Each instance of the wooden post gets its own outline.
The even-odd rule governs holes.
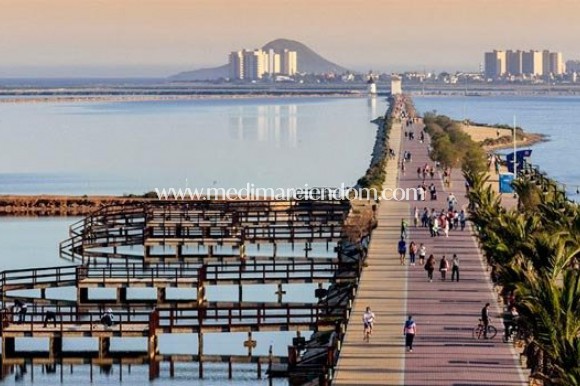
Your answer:
[[[49,358],[52,359],[60,357],[62,353],[62,337],[59,337],[53,336],[49,338]]]
[[[110,337],[104,336],[100,336],[99,339],[99,359],[102,359],[108,356],[110,347]]]
[[[150,315],[149,321],[148,338],[148,350],[149,372],[149,379],[153,380],[160,376],[159,375],[160,366],[156,359],[156,355],[158,352],[158,341],[156,331],[159,325],[159,310],[154,310]]]
[[[203,333],[200,331],[198,334],[198,348],[199,368],[199,378],[203,380]]]

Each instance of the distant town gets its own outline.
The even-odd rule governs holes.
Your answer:
[[[378,84],[391,82],[393,74],[371,71],[365,73],[353,71],[328,61],[301,43],[284,39],[278,39],[256,49],[243,49],[231,52],[228,56],[228,63],[220,67],[192,71],[174,76],[171,80],[221,83],[244,84],[270,83],[274,82],[310,84],[366,83],[371,79]],[[467,72],[463,71],[450,72],[422,71],[407,71],[396,74],[406,86],[417,87],[435,85],[446,86],[475,84],[484,87],[488,86],[511,85],[562,85],[580,83],[578,76],[580,72],[580,60],[569,60],[565,62],[562,53],[548,50],[514,50],[510,49],[485,52],[478,71]]]

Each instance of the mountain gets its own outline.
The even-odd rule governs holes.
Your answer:
[[[272,49],[276,52],[279,53],[286,49],[297,52],[297,62],[298,72],[303,73],[314,73],[316,74],[334,72],[335,73],[343,73],[348,71],[348,69],[327,60],[305,45],[297,41],[286,39],[276,39],[266,44],[261,48],[265,51]],[[169,80],[184,81],[188,81],[213,80],[221,78],[225,78],[229,76],[228,67],[228,63],[219,67],[207,68],[184,72],[171,76]]]
[[[279,53],[286,49],[297,52],[298,70],[299,72],[312,73],[317,73],[315,74],[334,72],[335,73],[343,73],[349,70],[345,68],[327,60],[302,43],[296,41],[285,39],[278,39],[268,43],[261,48],[265,51],[272,49],[276,52]]]

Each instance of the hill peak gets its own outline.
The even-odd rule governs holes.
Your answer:
[[[277,53],[281,53],[286,49],[297,52],[297,70],[301,73],[319,74],[326,73],[336,73],[340,74],[349,71],[346,68],[336,64],[324,58],[307,46],[299,41],[283,38],[279,38],[266,43],[261,49],[265,51],[272,49]],[[228,65],[226,64],[221,66],[213,68],[202,69],[180,73],[169,78],[175,80],[211,80],[228,77]],[[224,53],[224,58],[229,53]]]
[[[297,52],[298,72],[315,73],[328,73],[332,72],[337,73],[343,73],[348,71],[347,69],[334,63],[329,61],[304,44],[298,41],[284,38],[281,38],[270,41],[261,48],[265,51],[272,49],[276,52],[279,53],[286,49]]]

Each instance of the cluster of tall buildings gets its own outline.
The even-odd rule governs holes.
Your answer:
[[[562,75],[565,71],[564,61],[561,52],[551,52],[547,50],[540,51],[534,50],[527,51],[515,50],[509,50],[505,51],[499,50],[484,53],[485,75],[486,79],[494,79],[505,76],[539,76]]]
[[[229,71],[230,79],[235,80],[257,80],[261,79],[266,75],[274,76],[275,75],[281,75],[292,76],[296,74],[297,70],[297,52],[284,49],[281,53],[276,52],[272,49],[265,51],[261,49],[245,50],[231,52],[229,56]]]

